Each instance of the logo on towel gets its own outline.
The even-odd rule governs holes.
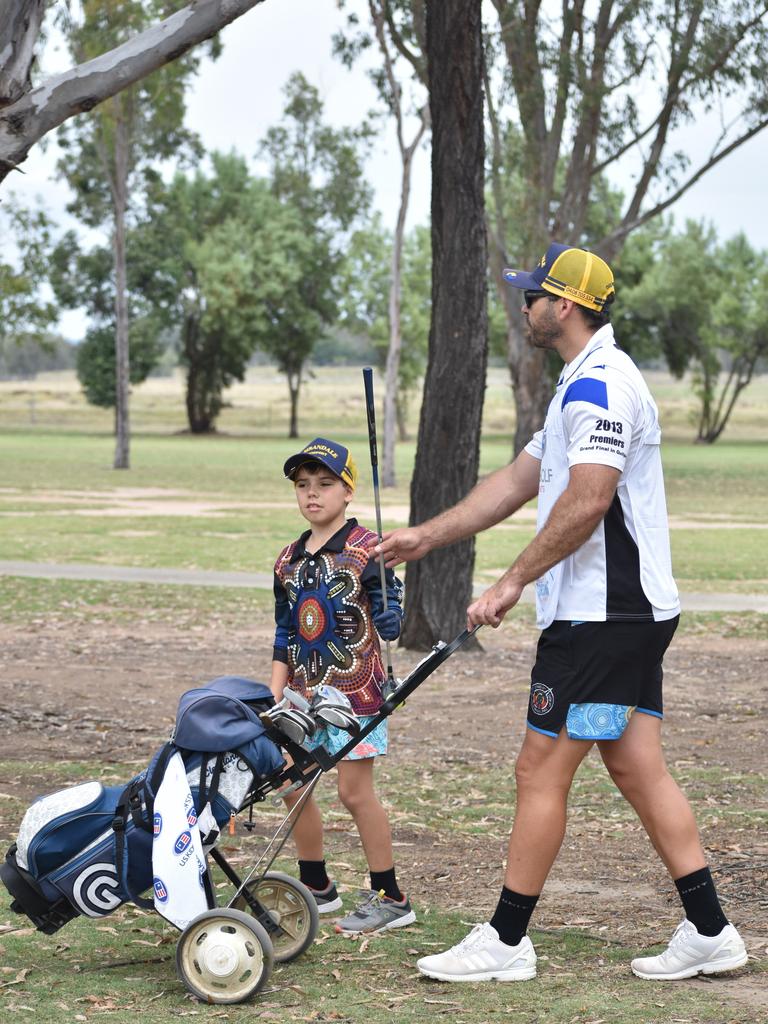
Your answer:
[[[162,830],[163,821],[161,813],[155,813],[153,817],[153,837],[156,838],[159,836]]]
[[[542,683],[534,683],[531,689],[531,708],[534,714],[540,715],[544,715],[551,711],[554,705],[555,699],[552,688]]]
[[[188,824],[190,828],[194,826],[197,822],[197,814],[193,805],[188,811],[186,816]]]
[[[168,899],[169,894],[164,882],[159,877],[155,877],[153,881],[153,887],[155,898],[161,903],[166,903]]]
[[[174,844],[174,853],[177,855],[181,855],[187,848],[192,841],[192,837],[190,831],[183,831],[178,837]]]

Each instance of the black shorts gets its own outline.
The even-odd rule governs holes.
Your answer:
[[[679,615],[672,619],[660,622],[582,622],[574,625],[569,621],[558,620],[542,632],[538,643],[536,660],[531,675],[532,681],[527,722],[531,729],[556,738],[565,724],[570,738],[598,740],[619,738],[634,710],[663,718],[662,687],[662,659],[677,627]]]

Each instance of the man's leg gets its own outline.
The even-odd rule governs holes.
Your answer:
[[[420,971],[430,977],[448,981],[475,981],[495,979],[503,981],[526,980],[536,976],[536,955],[525,931],[536,901],[562,843],[566,822],[567,798],[574,774],[592,745],[592,741],[572,741],[563,728],[556,739],[528,729],[516,765],[517,795],[515,817],[509,843],[505,883],[497,908],[490,922],[477,926],[461,943],[444,953],[420,959],[417,965]]]
[[[636,811],[652,842],[676,884],[687,918],[677,929],[667,949],[660,955],[632,960],[632,970],[645,979],[674,980],[690,977],[698,973],[715,974],[742,966],[747,960],[746,950],[740,936],[722,912],[700,840],[695,818],[686,798],[668,771],[661,746],[661,722],[659,718],[635,712],[620,740],[598,742],[602,758],[614,782]]]
[[[654,716],[636,712],[632,716],[622,737],[617,740],[597,742],[600,754],[615,784],[637,813],[653,844],[673,879],[679,878],[706,866],[706,859],[700,840],[695,818],[686,797],[668,771],[661,745],[661,720]]]
[[[565,832],[568,793],[577,768],[592,746],[592,741],[570,740],[563,728],[556,740],[527,729],[515,770],[517,788],[515,816],[509,842],[505,882],[506,887],[516,892],[532,896],[539,894],[560,848]]]

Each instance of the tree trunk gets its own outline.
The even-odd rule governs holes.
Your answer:
[[[301,379],[301,370],[297,372],[291,371],[286,371],[289,389],[290,401],[290,420],[288,437],[292,439],[298,438],[299,434],[298,427],[298,408]]]
[[[115,306],[116,324],[115,349],[116,360],[115,403],[116,415],[116,442],[114,462],[114,469],[130,469],[130,431],[129,408],[130,376],[129,347],[129,319],[127,293],[126,243],[126,228],[125,221],[127,205],[128,147],[124,121],[118,118],[115,125],[114,176],[113,189],[114,223]]]
[[[486,269],[487,253],[484,213],[484,145],[481,0],[427,0],[427,48],[432,129],[432,322],[415,468],[411,486],[411,524],[422,522],[456,503],[476,484],[478,474],[480,431],[487,359]],[[465,627],[466,608],[471,601],[475,538],[433,552],[408,567],[405,627],[402,636],[405,646],[428,650],[439,638],[448,639]]]
[[[401,140],[402,173],[401,182],[401,197],[393,244],[393,248],[389,303],[389,319],[390,335],[386,366],[384,412],[383,464],[382,483],[383,487],[394,487],[396,483],[395,462],[395,447],[397,424],[397,398],[402,341],[401,332],[401,281],[405,226],[410,194],[412,165],[413,157],[427,127],[427,116],[422,114],[422,121],[416,136],[410,146],[404,147]]]
[[[513,454],[517,455],[529,441],[534,433],[542,427],[553,390],[547,371],[545,351],[533,347],[524,336],[520,314],[516,324],[508,324],[508,359],[516,411],[516,424]]]
[[[4,62],[0,68],[0,108],[16,101],[30,88],[30,70],[34,57],[34,51],[45,12],[46,0],[4,0],[2,17],[0,17],[0,54]]]

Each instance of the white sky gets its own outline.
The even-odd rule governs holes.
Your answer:
[[[188,125],[200,134],[207,149],[235,149],[251,159],[267,128],[279,120],[284,99],[281,91],[289,75],[298,69],[319,89],[329,120],[337,124],[357,124],[376,103],[375,91],[360,67],[349,72],[331,55],[331,36],[344,22],[334,0],[267,0],[223,30],[223,53],[217,62],[205,61],[188,97]],[[768,149],[768,134],[764,132],[724,161],[694,186],[672,210],[679,224],[687,217],[711,219],[723,239],[743,230],[754,245],[768,249],[768,218],[764,193],[764,171]],[[56,147],[54,142],[45,149],[36,146],[24,165],[25,175],[14,175],[8,185],[28,204],[38,197],[64,227],[71,224],[66,214],[67,189],[55,173]],[[390,225],[394,224],[399,196],[400,165],[393,131],[389,123],[386,132],[376,141],[368,167],[376,204]],[[414,162],[410,224],[427,221],[429,209],[429,153],[424,147]],[[683,146],[704,151],[709,135],[702,124],[685,132]],[[62,333],[76,340],[83,332],[82,316],[75,312],[62,317]],[[52,71],[68,63],[61,53],[48,52],[44,64]],[[367,5],[361,0],[352,0],[364,18]]]

